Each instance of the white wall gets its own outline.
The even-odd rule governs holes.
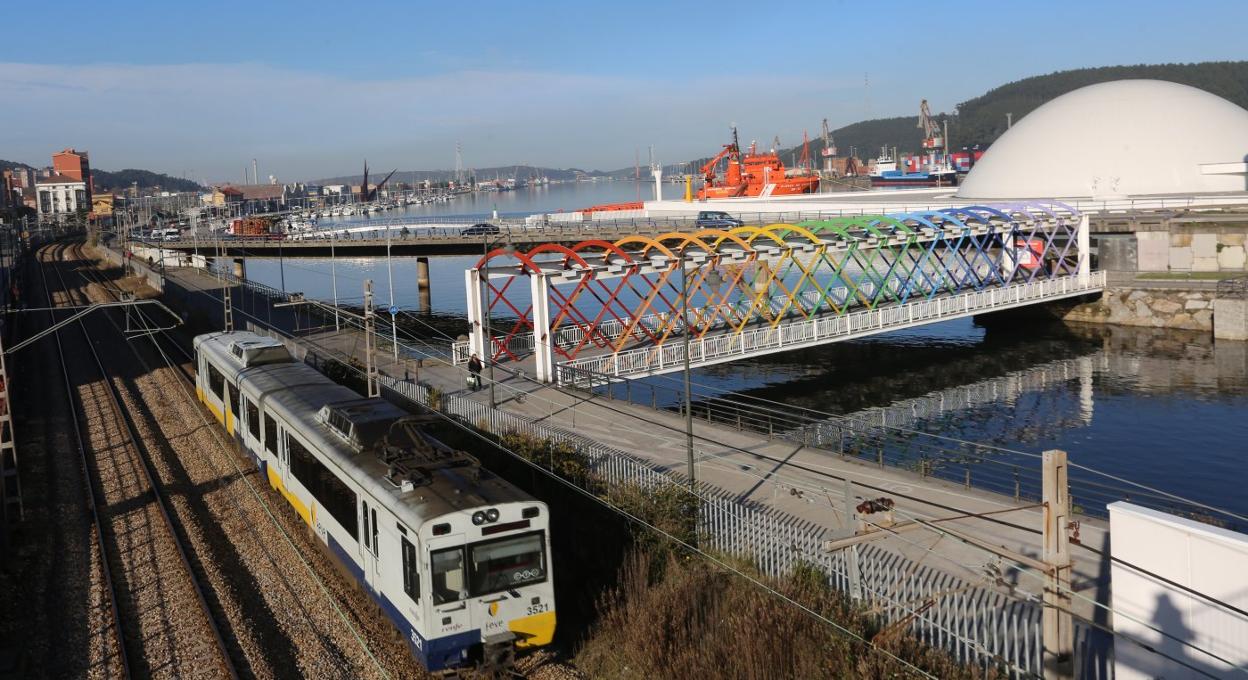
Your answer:
[[[1248,612],[1248,536],[1124,502],[1109,504],[1112,565],[1111,574],[1114,629],[1216,677],[1242,678],[1244,673],[1181,643],[1179,639],[1242,666],[1248,666],[1248,618],[1184,591],[1183,587]],[[1117,680],[1200,677],[1199,673],[1120,638],[1115,643],[1115,671]],[[1152,626],[1178,639],[1170,639],[1148,627]],[[1152,577],[1129,564],[1156,575]]]

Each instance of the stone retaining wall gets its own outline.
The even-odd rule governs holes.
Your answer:
[[[1101,298],[1093,302],[1077,305],[1064,313],[1063,318],[1072,321],[1205,331],[1212,331],[1214,291],[1173,288],[1146,288],[1117,287],[1106,289]]]

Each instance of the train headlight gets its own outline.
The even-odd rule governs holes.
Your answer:
[[[486,513],[482,511],[476,511],[471,518],[473,525],[480,526],[486,523]]]
[[[499,518],[500,514],[497,509],[491,508],[486,511],[485,514],[486,520],[490,522],[496,522]]]

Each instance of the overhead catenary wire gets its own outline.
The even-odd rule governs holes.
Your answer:
[[[1061,591],[1115,615],[1129,620],[1178,643],[1238,670],[1248,675],[1248,666],[1237,664],[1138,618],[1088,597],[1068,586],[1059,586]],[[1018,567],[1018,573],[1044,581],[1045,575],[1036,574],[1031,566],[963,539],[955,534],[941,530],[938,525],[894,508],[894,512],[908,518],[940,536],[953,539],[1000,559],[1006,560]],[[1088,625],[1095,626],[1118,637],[1123,638],[1149,651],[1193,669],[1208,677],[1216,677],[1152,648],[1149,644],[1118,631],[1098,624],[1094,621],[1061,607],[1056,607]],[[893,537],[919,548],[926,549],[928,553],[974,573],[976,568],[904,538],[890,527],[886,527],[865,518],[859,518],[865,523],[873,526],[878,530],[890,533]],[[1019,589],[1028,595],[1028,599],[1037,600],[1038,596]]]
[[[800,407],[802,411],[831,421],[848,420],[860,423],[872,429],[897,432],[974,448],[980,450],[1039,459],[1041,454],[996,445],[970,441],[947,435],[932,433],[894,425],[878,424],[844,415],[830,413],[804,407]],[[1070,467],[1117,482],[1171,501],[1185,504],[1236,519],[1248,524],[1248,517],[1230,510],[1194,500],[1087,466],[1071,462]],[[766,404],[763,410],[769,414],[791,418],[794,406],[761,397],[728,392],[726,394]],[[449,335],[419,319],[414,315],[408,315],[445,339],[452,340]],[[722,390],[704,383],[693,382],[696,387],[724,394]],[[403,333],[408,339],[420,342],[428,347],[428,342]],[[661,375],[651,377],[671,382],[675,379],[669,376]],[[431,350],[444,356],[445,351]],[[724,400],[723,396],[711,398]],[[497,367],[506,372],[506,367]],[[984,462],[999,462],[989,459]]]
[[[493,441],[479,432],[438,411],[430,409],[432,413],[469,434],[499,448],[519,460],[566,486],[617,513],[629,520],[661,535],[686,549],[696,553],[720,567],[748,581],[754,585],[796,607],[805,613],[829,625],[842,634],[864,644],[873,651],[883,654],[923,677],[936,679],[936,677],[907,661],[876,645],[802,603],[792,599],[759,579],[740,570],[719,558],[693,546],[674,535],[618,507],[531,461],[499,443]],[[162,356],[172,367],[172,361],[162,348],[158,348]],[[272,519],[276,521],[266,503],[265,508]],[[199,417],[211,428],[202,412]],[[244,312],[243,314],[259,321],[260,319]],[[220,440],[220,436],[213,427],[215,437]],[[358,368],[350,367],[353,371],[360,372]],[[305,560],[305,567],[312,568]],[[291,547],[298,553],[292,542]],[[185,384],[180,387],[185,391]]]
[[[610,410],[617,410],[618,413],[618,411],[617,409],[613,409],[609,407],[606,407],[599,403],[599,406],[603,406],[603,408],[607,408]],[[1130,480],[1124,480],[1124,482],[1128,483],[1132,483],[1128,481]],[[504,386],[504,388],[509,388],[509,386]],[[1092,470],[1092,472],[1097,472],[1097,470]],[[714,440],[711,440],[711,442],[714,442]],[[656,424],[661,424],[659,423],[653,423]],[[1009,450],[1007,449],[1002,449],[1005,450]],[[1033,455],[1037,455],[1035,454],[1030,454]],[[724,444],[718,443],[722,445]],[[1163,493],[1165,492],[1160,492]],[[255,318],[254,316],[253,318]],[[514,389],[513,387],[512,389]],[[704,437],[703,439],[705,439]],[[1092,550],[1094,550],[1093,548]],[[964,564],[963,566],[965,566]],[[258,319],[257,320],[258,322]]]
[[[389,673],[381,664],[357,628],[350,620],[313,566],[304,557],[272,510],[235,459],[226,456],[237,475],[238,479],[243,481],[252,495],[264,510],[269,520],[282,536],[284,541],[311,577],[333,610],[346,626],[367,657],[372,662],[383,677],[390,677]],[[232,446],[225,441],[216,426],[209,421],[201,409],[195,408],[201,423],[224,451],[229,451]],[[153,335],[149,335],[152,339],[153,346],[160,355],[168,368],[176,372],[178,368]],[[141,309],[137,308],[140,323],[146,327],[160,329],[159,325],[147,326],[152,320]],[[183,380],[176,380],[184,398],[194,403],[194,399]],[[141,356],[136,352],[135,356],[150,373],[151,368]],[[115,322],[110,318],[109,322],[116,328]]]
[[[1185,641],[1174,638],[1195,650],[1229,665],[1233,665],[1232,663],[1212,653],[1190,644]],[[1129,616],[1122,615],[1121,613],[1115,612],[1125,618],[1133,620],[1166,637],[1173,637],[1160,629],[1152,626],[1144,622]],[[1092,603],[1095,606],[1104,608],[1109,611],[1114,612],[1114,610],[1101,603],[1095,601],[1081,594],[1071,590],[1072,595]],[[946,559],[961,567],[974,572],[974,569],[966,565],[956,562],[946,556],[937,554],[942,558]],[[643,418],[642,420],[649,423],[666,427],[670,429],[676,429],[674,427],[652,421],[649,421]],[[618,413],[623,413],[618,410],[604,405],[600,403],[599,406]],[[1233,609],[1236,609],[1231,605],[1218,601],[1214,601],[1219,605]],[[1127,637],[1133,642],[1147,648],[1147,644]],[[1170,659],[1182,665],[1183,661],[1177,659]],[[945,532],[937,532],[942,536],[951,535]],[[1035,577],[1036,575],[1027,570],[1027,575]],[[929,525],[926,521],[915,519],[925,525]],[[722,442],[714,442],[721,445],[723,445]],[[1034,456],[1038,456],[1038,454],[1030,454]],[[913,542],[907,541],[906,542],[914,544]],[[1080,620],[1084,620],[1082,616]],[[1164,494],[1166,492],[1159,492]]]

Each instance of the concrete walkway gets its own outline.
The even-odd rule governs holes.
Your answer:
[[[853,483],[854,503],[886,496],[895,500],[897,523],[916,517],[971,535],[990,544],[1039,559],[1042,553],[1041,536],[1042,509],[1006,497],[890,467],[882,467],[831,452],[695,419],[695,474],[698,479],[734,494],[741,502],[761,503],[826,529],[828,539],[852,531],[844,512],[845,479]],[[495,389],[498,408],[632,454],[664,469],[684,474],[687,468],[685,423],[679,414],[559,389],[499,370]],[[986,550],[926,528],[912,528],[875,542],[918,562],[974,582],[984,581],[985,565],[998,560]],[[379,370],[394,377],[418,379],[451,394],[488,403],[488,388],[472,392],[465,387],[465,369],[440,362],[418,367],[414,361],[394,361],[390,354],[378,352]],[[1077,590],[1094,599],[1107,582],[1108,568],[1095,553],[1074,546],[1075,566],[1072,579]],[[362,361],[364,344],[361,332],[351,331],[308,334],[300,339],[323,353]],[[1101,520],[1080,518],[1080,541],[1098,551],[1108,548],[1107,525]],[[1039,594],[1043,584],[1038,578],[1014,573],[1011,581],[1024,591]],[[1092,604],[1076,602],[1075,611],[1090,616]],[[988,514],[992,517],[947,518]],[[1006,559],[1002,567],[1014,566]]]
[[[853,484],[854,503],[886,496],[895,501],[897,523],[917,518],[970,535],[983,542],[1038,559],[1042,555],[1041,536],[1042,508],[1017,503],[1011,498],[890,467],[882,467],[831,452],[694,419],[696,477],[735,495],[743,502],[761,503],[826,529],[829,539],[853,533],[844,512],[845,479]],[[572,433],[645,459],[657,466],[684,474],[687,459],[684,419],[678,414],[563,390],[498,369],[496,388],[497,406],[501,410]],[[1036,570],[1020,575],[1010,559],[999,560],[984,549],[924,527],[912,527],[874,542],[919,563],[986,586],[985,565],[999,562],[1009,581],[1027,593],[1040,594],[1043,585]],[[392,357],[387,343],[377,353],[379,370],[395,378],[422,381],[448,393],[488,403],[488,389],[472,392],[465,387],[466,370],[437,360]],[[1078,515],[1080,542],[1092,550],[1071,546],[1075,563],[1071,581],[1077,592],[1089,598],[1107,602],[1108,567],[1093,550],[1108,552],[1107,523]],[[363,363],[365,345],[362,331],[345,327],[340,331],[329,330],[297,333],[299,340],[322,354]],[[219,296],[217,279],[189,270],[170,270],[167,278],[183,290],[201,290]],[[1092,617],[1093,604],[1077,598],[1072,607],[1076,613]],[[212,303],[206,296],[190,295],[202,305]],[[242,328],[247,317],[236,312],[236,324]]]

